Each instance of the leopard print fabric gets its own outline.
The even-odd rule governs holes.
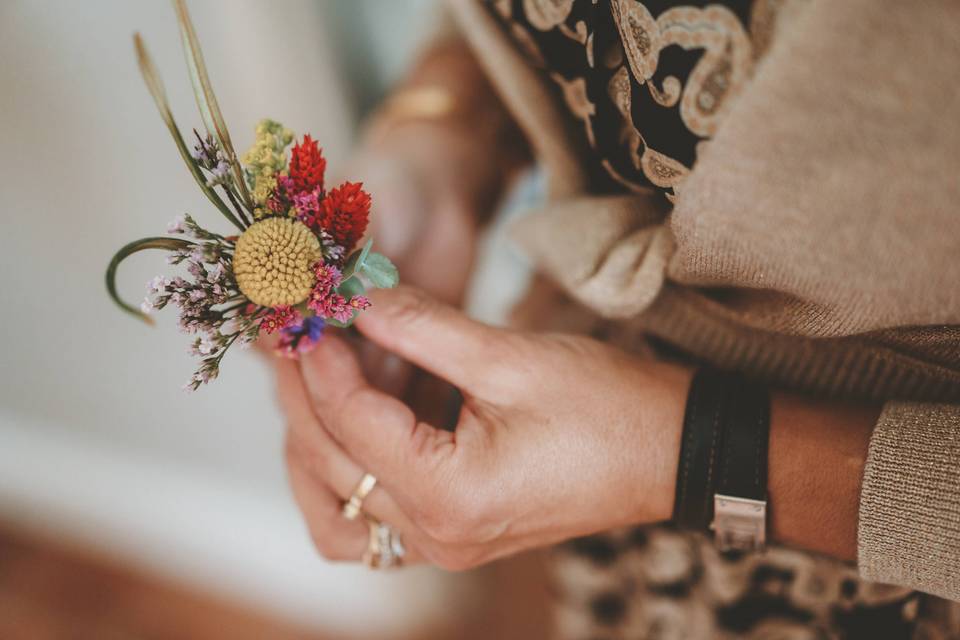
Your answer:
[[[664,525],[624,530],[572,541],[554,550],[552,568],[557,597],[555,613],[558,638],[573,640],[683,640],[748,638],[758,640],[905,640],[912,639],[941,640],[957,637],[957,611],[953,604],[902,588],[870,583],[859,579],[854,568],[831,559],[775,546],[760,554],[720,554],[707,536],[679,531]]]

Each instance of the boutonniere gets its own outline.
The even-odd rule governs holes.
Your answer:
[[[399,273],[386,257],[371,251],[372,239],[358,247],[368,225],[371,197],[358,182],[347,182],[329,189],[325,183],[326,161],[317,142],[307,134],[298,141],[293,132],[271,119],[257,123],[254,145],[238,160],[213,92],[199,44],[183,0],[174,0],[183,47],[204,129],[185,140],[174,119],[158,74],[138,33],[133,37],[140,71],[182,158],[203,193],[234,229],[222,234],[201,226],[190,214],[177,217],[167,228],[168,236],[144,238],[127,244],[115,254],[106,271],[106,285],[111,298],[124,310],[150,323],[150,313],[172,305],[178,309],[180,329],[193,337],[189,350],[201,360],[185,388],[191,391],[217,377],[223,357],[232,345],[248,346],[263,334],[279,334],[278,353],[293,357],[314,347],[326,327],[347,327],[371,304],[365,294],[368,287],[395,287]],[[178,274],[157,276],[148,283],[148,295],[139,308],[122,301],[117,292],[115,278],[119,263],[130,255],[150,248],[168,251],[167,263],[178,266]]]

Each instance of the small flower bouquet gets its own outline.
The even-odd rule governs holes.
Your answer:
[[[162,84],[138,33],[134,39],[140,70],[183,159],[202,192],[237,230],[225,236],[202,228],[189,214],[178,217],[167,229],[171,237],[149,237],[129,243],[117,252],[107,268],[106,283],[111,298],[124,310],[151,323],[149,313],[172,304],[178,306],[180,328],[195,337],[190,350],[201,362],[185,388],[191,391],[217,377],[222,358],[233,344],[249,345],[262,334],[279,333],[278,353],[293,357],[314,347],[326,326],[346,327],[371,304],[364,294],[367,287],[395,287],[399,273],[386,257],[370,251],[372,241],[357,249],[368,223],[371,199],[359,183],[346,182],[327,191],[324,181],[326,162],[317,143],[308,134],[294,145],[295,134],[275,121],[265,119],[257,125],[255,142],[239,163],[213,93],[197,38],[183,0],[174,0],[182,42],[206,135],[195,132],[191,151],[174,121]],[[149,293],[139,310],[120,299],[114,281],[119,263],[131,254],[147,249],[167,250],[169,263],[186,269],[181,276],[158,276],[148,283]]]

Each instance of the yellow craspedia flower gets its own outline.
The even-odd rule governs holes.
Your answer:
[[[255,223],[243,232],[237,241],[233,261],[233,271],[240,291],[255,304],[268,307],[297,304],[307,299],[315,283],[314,265],[322,259],[321,247],[317,238],[307,226],[296,220],[288,218],[270,218]]]

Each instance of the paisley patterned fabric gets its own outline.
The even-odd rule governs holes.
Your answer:
[[[579,124],[591,155],[592,193],[660,193],[672,200],[774,38],[782,0],[727,0],[711,3],[652,0],[486,0],[530,63],[551,79],[575,122]],[[854,567],[839,561],[775,547],[762,554],[720,555],[706,537],[659,525],[611,532],[573,541],[555,549],[558,637],[571,640],[710,639],[948,639],[960,625],[957,606],[904,588],[875,585],[860,579]]]
[[[498,0],[491,4],[532,63],[544,70],[559,88],[572,114],[582,123],[586,139],[595,154],[594,160],[619,187],[635,191],[653,188],[674,195],[741,88],[749,79],[755,63],[765,51],[772,36],[778,3],[774,0],[743,0],[696,6],[660,0]],[[616,190],[598,180],[597,191]]]

